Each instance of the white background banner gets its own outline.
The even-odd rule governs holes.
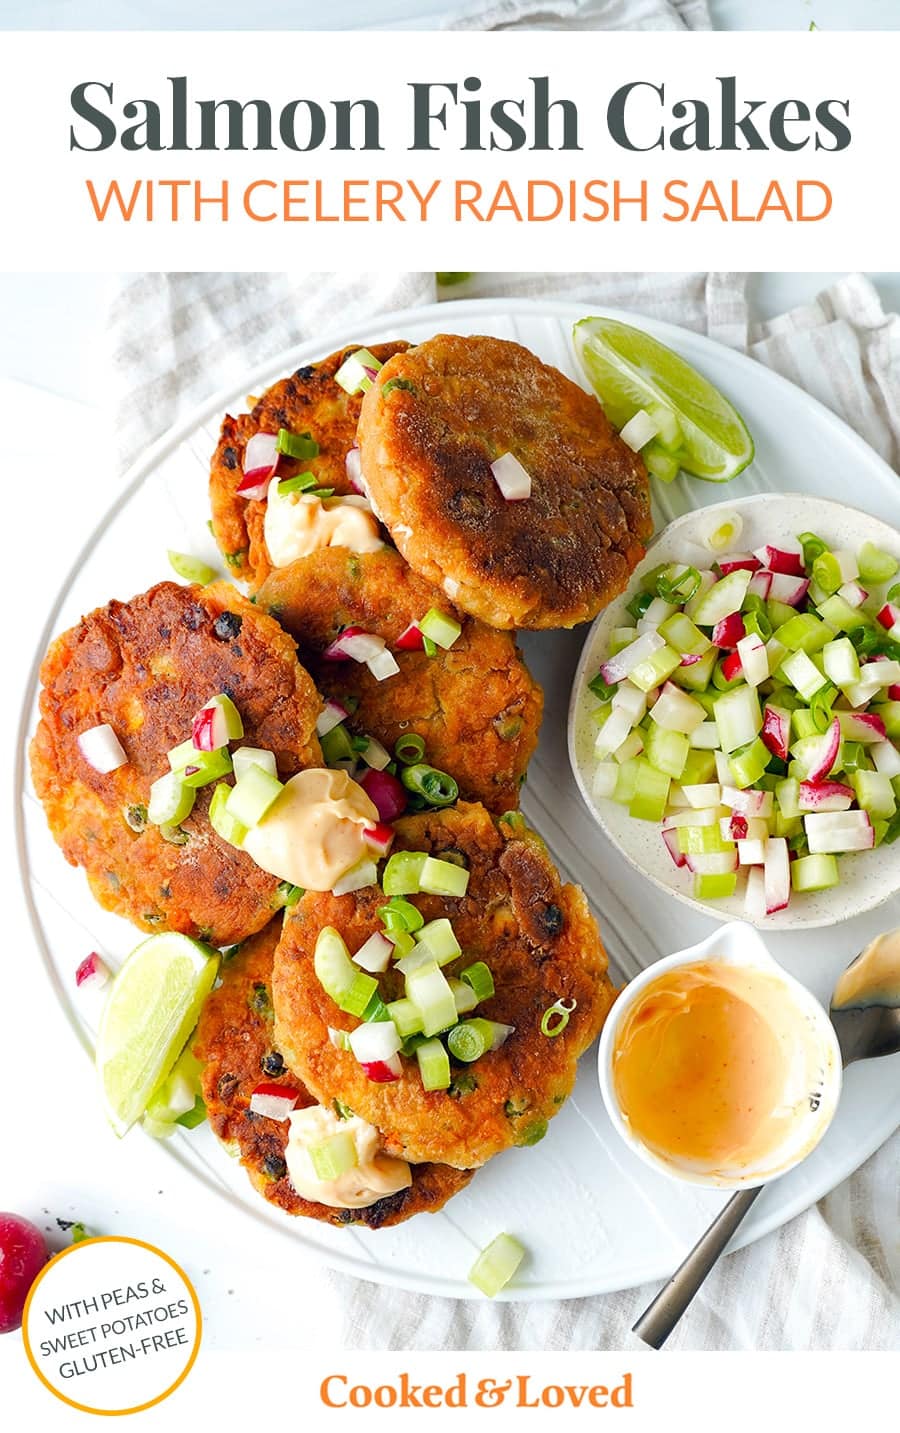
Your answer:
[[[745,35],[644,33],[367,34],[364,44],[349,45],[344,34],[12,34],[5,37],[0,115],[4,140],[6,266],[22,270],[186,269],[372,267],[447,269],[712,268],[890,268],[895,261],[900,199],[884,157],[891,152],[900,33]],[[226,151],[229,120],[225,99],[243,128],[244,150]],[[351,147],[341,150],[341,101],[368,100],[345,116]],[[219,149],[200,152],[203,103]],[[617,101],[630,149],[614,139]],[[85,85],[81,119],[73,112],[71,93]],[[433,148],[413,149],[417,102],[420,134]],[[525,132],[522,148],[510,149],[517,122]],[[850,130],[850,142],[839,148],[842,124]]]

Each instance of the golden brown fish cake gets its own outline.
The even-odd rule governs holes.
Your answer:
[[[328,1039],[328,1026],[350,1030],[360,1023],[340,1011],[321,986],[314,971],[314,949],[321,928],[335,926],[353,953],[380,924],[376,909],[385,899],[377,885],[343,897],[309,893],[290,910],[276,954],[273,984],[277,1042],[287,1061],[322,1102],[338,1097],[382,1131],[387,1152],[414,1160],[434,1160],[461,1168],[477,1167],[507,1146],[536,1143],[574,1085],[577,1060],[598,1033],[613,998],[604,949],[582,891],[571,885],[562,885],[542,841],[526,828],[520,815],[496,823],[482,806],[461,804],[455,808],[403,818],[396,825],[395,849],[424,850],[441,857],[463,858],[470,871],[469,891],[462,900],[423,895],[409,897],[427,920],[448,916],[464,953],[444,968],[448,976],[479,959],[492,970],[497,993],[478,1007],[477,1014],[516,1027],[503,1045],[472,1064],[451,1063],[453,1082],[449,1090],[425,1092],[415,1059],[404,1059],[402,1076],[392,1083],[371,1082],[350,1051],[336,1049]],[[563,1033],[548,1039],[539,1029],[544,1012],[561,997],[578,1001]],[[391,970],[379,979],[383,1000],[403,995],[402,978]]]
[[[458,610],[412,571],[395,550],[387,546],[375,553],[359,554],[332,547],[271,573],[256,596],[259,607],[270,612],[298,640],[300,656],[324,697],[357,699],[359,704],[346,725],[357,734],[374,736],[391,751],[399,737],[413,731],[425,741],[427,762],[455,776],[464,799],[480,801],[497,815],[518,805],[520,783],[537,742],[543,703],[542,691],[530,675],[512,634],[494,630]],[[382,637],[394,654],[401,672],[385,681],[378,681],[363,663],[322,661],[322,652],[348,624]],[[409,625],[421,619],[432,606],[460,619],[463,631],[452,647],[429,657],[422,651],[398,651],[396,641]]]
[[[265,500],[247,500],[236,493],[243,476],[242,465],[247,442],[256,432],[276,433],[283,427],[295,433],[308,433],[319,445],[319,454],[311,460],[279,459],[279,475],[285,477],[308,471],[315,473],[319,486],[331,487],[339,496],[353,491],[346,472],[346,455],[355,443],[362,394],[348,395],[333,378],[345,359],[360,346],[353,344],[276,382],[257,401],[251,413],[225,417],[211,465],[209,489],[214,536],[232,574],[256,589],[271,569],[264,536]],[[371,346],[369,351],[382,362],[408,346],[400,341]]]
[[[322,704],[308,675],[297,662],[293,640],[227,582],[204,588],[165,582],[126,603],[112,601],[54,640],[41,668],[40,721],[31,746],[32,774],[52,832],[69,863],[83,867],[98,902],[149,931],[175,930],[222,945],[241,940],[264,926],[278,907],[277,881],[213,831],[207,819],[213,785],[200,789],[191,815],[182,824],[184,844],[173,844],[145,820],[151,782],[168,771],[167,751],[190,738],[193,714],[221,691],[231,695],[244,721],[244,743],[273,750],[282,779],[323,761],[314,726]],[[128,763],[105,775],[95,770],[80,752],[78,734],[108,722],[125,750]]]
[[[374,507],[409,564],[433,585],[443,588],[457,605],[495,628],[569,627],[590,619],[624,588],[652,530],[647,475],[642,460],[617,436],[596,399],[520,345],[494,338],[439,335],[387,361],[363,400],[359,428],[362,469]],[[510,451],[532,476],[530,498],[506,502],[492,474],[490,463]]]
[[[277,919],[245,943],[221,968],[221,984],[206,1000],[194,1039],[194,1053],[204,1064],[202,1087],[211,1129],[226,1146],[237,1151],[254,1187],[263,1197],[289,1214],[305,1216],[340,1226],[353,1223],[375,1229],[395,1225],[421,1212],[435,1212],[470,1181],[472,1173],[434,1164],[413,1165],[411,1186],[366,1208],[342,1210],[323,1205],[300,1196],[291,1184],[284,1157],[289,1124],[249,1113],[249,1103],[254,1087],[263,1082],[300,1089],[299,1109],[316,1102],[286,1066],[274,1043],[273,1015],[270,998],[274,952],[281,934],[281,921]]]

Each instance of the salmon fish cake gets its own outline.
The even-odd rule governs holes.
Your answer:
[[[169,840],[146,819],[151,783],[169,770],[168,751],[190,738],[193,715],[218,693],[230,695],[244,722],[244,744],[272,750],[282,779],[323,762],[314,726],[322,704],[309,676],[297,662],[293,640],[227,582],[201,587],[164,582],[128,602],[113,601],[88,615],[52,643],[41,669],[40,721],[30,749],[32,776],[54,837],[70,864],[82,867],[100,904],[150,931],[174,930],[224,946],[263,928],[279,905],[278,881],[214,832],[207,817],[214,785],[199,788],[193,810]],[[81,753],[78,734],[108,723],[125,751],[127,762],[105,775],[96,770]]]
[[[273,1013],[270,999],[274,954],[282,929],[278,918],[249,940],[221,968],[221,984],[206,1000],[194,1039],[194,1053],[204,1064],[202,1088],[212,1131],[232,1151],[237,1153],[254,1187],[266,1200],[287,1212],[342,1226],[350,1223],[375,1229],[394,1225],[422,1212],[434,1212],[471,1180],[471,1173],[433,1164],[413,1165],[411,1186],[362,1208],[340,1209],[302,1197],[292,1185],[285,1157],[289,1124],[250,1112],[250,1096],[260,1083],[298,1090],[297,1108],[308,1107],[316,1102],[287,1067],[274,1041]]]
[[[463,798],[481,802],[497,815],[518,805],[520,783],[537,742],[543,703],[542,690],[530,675],[512,634],[494,630],[458,610],[414,573],[394,549],[385,546],[377,552],[355,554],[333,547],[271,573],[257,595],[258,606],[270,612],[297,639],[300,655],[324,697],[359,703],[346,723],[355,734],[374,736],[391,751],[400,737],[415,732],[425,741],[425,760],[456,778]],[[323,660],[323,652],[346,626],[357,626],[384,639],[400,667],[398,674],[379,682],[363,663]],[[461,621],[462,632],[450,648],[429,656],[422,650],[400,650],[396,644],[402,633],[434,607]]]
[[[442,968],[448,978],[480,960],[491,970],[496,993],[477,1007],[477,1016],[514,1028],[503,1044],[468,1064],[452,1060],[450,1087],[426,1092],[416,1059],[401,1057],[401,1077],[382,1084],[369,1078],[350,1050],[337,1048],[329,1039],[328,1027],[350,1031],[360,1022],[340,1010],[318,980],[313,962],[317,940],[323,927],[334,927],[353,954],[380,926],[378,910],[386,901],[379,885],[339,897],[309,893],[289,912],[276,954],[273,987],[276,1042],[290,1065],[322,1102],[338,1097],[381,1130],[387,1152],[404,1158],[437,1161],[461,1168],[477,1167],[508,1146],[536,1143],[574,1086],[578,1058],[598,1034],[613,997],[604,949],[583,893],[575,886],[562,884],[545,847],[517,812],[497,822],[480,805],[461,803],[455,808],[407,817],[397,822],[394,850],[424,852],[469,868],[468,890],[462,899],[420,894],[407,896],[427,922],[447,916],[463,953]],[[576,1002],[564,1030],[551,1038],[541,1031],[543,1016],[559,999]],[[378,978],[381,997],[386,1003],[403,996],[403,978],[392,968]]]
[[[334,379],[339,367],[360,345],[350,345],[319,362],[304,366],[274,384],[257,400],[251,412],[235,417],[226,414],[211,464],[209,488],[214,536],[232,574],[256,589],[272,568],[264,534],[266,500],[246,499],[238,494],[247,443],[255,433],[277,434],[282,427],[295,434],[307,434],[318,446],[318,453],[309,460],[280,457],[277,474],[284,479],[306,471],[314,473],[319,486],[333,489],[338,496],[355,492],[346,471],[346,455],[355,445],[362,394],[348,395]],[[382,363],[407,346],[402,342],[393,342],[373,346],[369,351]]]
[[[371,502],[403,556],[420,575],[445,591],[457,605],[493,627],[567,628],[591,619],[625,587],[652,530],[647,472],[640,457],[619,438],[595,397],[519,344],[494,338],[439,335],[388,360],[363,399],[359,427],[362,468]],[[490,465],[505,454],[512,454],[531,477],[530,497],[505,501]]]

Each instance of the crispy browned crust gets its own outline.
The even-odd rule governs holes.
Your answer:
[[[282,426],[296,433],[308,433],[320,445],[318,457],[305,462],[281,458],[278,473],[286,478],[302,471],[314,471],[320,486],[332,487],[338,495],[352,492],[346,473],[346,454],[355,442],[362,395],[348,395],[334,380],[334,375],[348,355],[360,346],[354,343],[315,364],[305,366],[271,386],[256,403],[251,413],[238,416],[225,415],[211,465],[209,489],[214,535],[233,575],[248,582],[253,591],[271,570],[264,538],[265,501],[248,501],[237,494],[246,444],[256,432],[277,433]],[[370,350],[382,363],[407,346],[400,341],[371,346]]]
[[[138,835],[124,820],[127,807],[147,804],[151,782],[168,770],[167,751],[189,737],[193,715],[216,693],[228,692],[242,714],[246,744],[272,749],[282,778],[322,761],[314,724],[322,704],[308,675],[297,662],[293,640],[227,582],[202,588],[165,582],[126,603],[112,601],[54,640],[42,665],[41,719],[31,746],[32,774],[52,832],[69,863],[83,867],[98,902],[149,931],[175,930],[222,945],[243,939],[267,924],[277,906],[277,881],[216,835],[206,819],[213,786],[199,790],[193,811],[183,824],[187,844],[170,844],[151,826]],[[111,725],[127,753],[128,763],[105,776],[95,771],[79,752],[77,734],[106,721]]]
[[[316,1102],[287,1067],[282,1074],[272,1073],[278,1063],[270,1000],[274,952],[281,933],[280,919],[249,940],[222,966],[222,983],[206,1000],[195,1037],[194,1052],[204,1064],[202,1084],[211,1129],[229,1148],[237,1151],[253,1185],[264,1198],[284,1211],[341,1226],[356,1224],[375,1229],[395,1225],[421,1212],[435,1212],[470,1181],[472,1173],[432,1164],[414,1165],[412,1186],[363,1209],[341,1211],[298,1196],[287,1173],[284,1158],[288,1125],[249,1112],[251,1092],[261,1081],[300,1088],[299,1108]]]
[[[347,725],[356,733],[376,736],[390,751],[404,733],[417,732],[426,743],[426,760],[457,778],[463,798],[480,801],[496,814],[517,807],[521,780],[537,741],[543,705],[542,691],[529,673],[513,637],[458,612],[449,601],[414,574],[395,549],[386,547],[372,554],[352,554],[345,549],[330,548],[271,573],[257,595],[258,605],[272,614],[298,640],[301,657],[325,697],[358,699],[359,705]],[[394,653],[401,672],[379,683],[362,663],[322,661],[321,653],[346,625],[356,625],[383,638]],[[432,606],[462,621],[462,633],[451,648],[430,658],[422,652],[395,650],[394,643],[409,624],[421,619]]]
[[[385,1085],[369,1081],[350,1052],[335,1049],[328,1040],[327,1026],[350,1029],[359,1023],[339,1010],[318,982],[313,963],[316,940],[323,926],[334,925],[354,952],[379,925],[377,907],[385,901],[378,886],[342,897],[309,893],[290,911],[276,955],[273,988],[278,1044],[288,1062],[322,1102],[338,1096],[383,1132],[387,1151],[416,1160],[436,1160],[462,1168],[478,1166],[509,1145],[534,1143],[574,1086],[577,1060],[598,1033],[613,997],[603,945],[581,890],[561,883],[542,841],[526,828],[521,817],[496,823],[481,806],[461,804],[456,808],[409,817],[397,822],[395,848],[462,854],[472,874],[464,900],[411,896],[427,920],[448,915],[464,953],[444,969],[450,976],[480,958],[493,972],[497,992],[477,1013],[516,1027],[503,1046],[472,1065],[451,1064],[455,1082],[448,1091],[425,1092],[415,1060],[405,1062],[401,1079]],[[578,1002],[565,1031],[551,1040],[539,1032],[543,1012],[561,996]],[[380,980],[385,1000],[402,994],[402,978],[389,973]]]
[[[590,619],[624,588],[652,530],[647,476],[642,460],[617,436],[596,399],[520,345],[494,338],[439,335],[390,359],[363,400],[359,429],[362,467],[374,505],[409,564],[436,587],[449,578],[457,605],[495,627],[568,627]],[[490,462],[511,451],[532,476],[532,496],[526,501],[505,501],[491,473]]]

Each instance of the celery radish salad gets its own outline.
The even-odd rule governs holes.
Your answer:
[[[583,774],[601,811],[616,806],[632,821],[655,827],[681,889],[703,903],[740,898],[747,918],[759,925],[782,911],[802,911],[809,898],[853,880],[865,855],[890,846],[900,834],[900,537],[881,546],[867,539],[848,547],[841,538],[865,517],[821,502],[821,530],[781,530],[781,515],[791,499],[758,499],[729,508],[723,503],[678,521],[683,535],[666,544],[681,560],[645,561],[639,578],[619,603],[585,674],[590,750]],[[884,895],[897,883],[884,871]]]

